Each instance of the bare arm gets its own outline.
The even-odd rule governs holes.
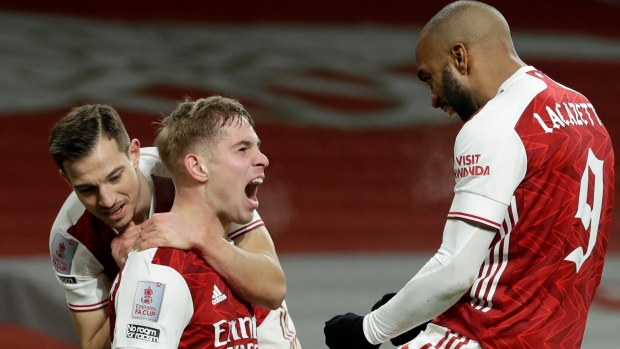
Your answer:
[[[202,227],[190,226],[175,213],[159,213],[143,223],[140,235],[133,247],[139,250],[155,247],[171,247],[184,250],[193,250],[213,268],[227,283],[232,290],[247,302],[265,307],[269,309],[276,309],[281,305],[286,293],[286,280],[275,251],[275,247],[267,230],[264,226],[258,227],[236,238],[234,246],[218,232],[210,232]],[[194,234],[198,230],[202,230],[199,234]]]
[[[286,295],[286,280],[277,256],[273,242],[266,227],[260,226],[234,239],[235,245],[229,245],[235,249],[227,258],[221,258],[221,269],[225,269],[225,259],[236,268],[228,268],[229,275],[223,277],[229,284],[233,290],[240,294],[243,299],[253,304],[259,305],[273,310],[280,306]],[[207,262],[213,267],[212,262]]]
[[[96,310],[83,312],[71,312],[73,323],[81,343],[81,347],[84,349],[108,349],[111,347],[110,336],[110,331],[107,306]]]

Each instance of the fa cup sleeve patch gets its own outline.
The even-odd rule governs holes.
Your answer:
[[[69,275],[71,272],[71,268],[74,255],[79,244],[76,240],[66,238],[57,233],[53,240],[52,245],[52,257],[53,265],[57,273],[64,275]]]
[[[154,282],[140,281],[137,287],[134,299],[132,318],[139,318],[157,322],[160,312],[165,289],[165,284],[158,282]]]

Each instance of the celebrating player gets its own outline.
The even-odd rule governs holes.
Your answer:
[[[55,125],[50,138],[50,151],[63,176],[74,190],[62,207],[51,230],[50,249],[52,260],[58,279],[65,291],[75,328],[83,348],[110,348],[110,330],[108,322],[108,301],[111,284],[119,270],[111,251],[111,243],[118,241],[116,233],[122,233],[121,237],[133,236],[132,241],[140,230],[142,221],[157,212],[167,212],[172,204],[174,188],[167,171],[161,163],[155,148],[141,148],[138,140],[130,140],[117,112],[108,105],[87,105],[75,108]],[[232,226],[227,237],[236,243],[232,246],[228,240],[214,234],[207,234],[208,239],[197,240],[192,249],[208,262],[244,300],[276,310],[270,311],[258,306],[259,340],[264,348],[289,348],[296,339],[295,330],[282,300],[285,293],[285,280],[270,237],[259,215],[255,214],[254,221],[242,226]],[[187,232],[185,225],[179,225],[177,220],[169,219],[149,226],[168,224],[168,228],[179,236]],[[177,239],[160,239],[159,243],[178,245]],[[193,226],[197,231],[205,227]]]
[[[401,348],[580,348],[589,310],[601,279],[611,221],[614,186],[614,156],[609,135],[590,101],[583,95],[554,81],[542,72],[522,62],[514,48],[507,22],[495,8],[476,1],[457,1],[446,6],[429,21],[420,34],[416,55],[419,78],[431,88],[431,106],[459,116],[464,124],[456,139],[454,150],[455,194],[444,230],[442,243],[438,252],[390,301],[364,317],[351,313],[334,317],[325,326],[326,343],[331,348],[373,348],[427,320],[434,319],[423,332]]]
[[[257,348],[256,320],[252,306],[233,293],[221,277],[195,253],[172,248],[152,248],[143,251],[130,253],[125,266],[118,275],[112,288],[111,307],[112,348],[142,348],[147,347],[170,348],[213,348],[222,347]],[[253,219],[255,210],[258,206],[257,189],[263,181],[268,161],[259,149],[260,142],[253,128],[253,122],[249,115],[237,101],[218,96],[181,103],[174,112],[164,119],[156,143],[162,161],[170,172],[176,189],[176,194],[171,212],[177,214],[190,225],[202,226],[224,238],[232,223],[250,223]]]

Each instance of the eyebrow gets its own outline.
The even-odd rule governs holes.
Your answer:
[[[123,165],[119,165],[119,166],[115,168],[106,176],[106,180],[110,180],[111,177],[113,177],[118,174],[118,173],[123,171],[124,167]],[[76,189],[86,189],[94,186],[94,185],[87,183],[83,183],[85,184],[80,184],[72,186]]]
[[[241,140],[241,141],[235,143],[230,147],[233,148],[234,148],[240,145],[249,146],[253,145],[254,143],[255,142],[245,140]],[[257,144],[256,142],[257,147],[259,147],[260,149],[261,141],[262,140],[258,140]]]

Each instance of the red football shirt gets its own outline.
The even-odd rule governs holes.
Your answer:
[[[251,349],[258,347],[256,319],[252,305],[242,300],[232,292],[218,274],[193,252],[184,251],[167,248],[160,248],[131,253],[125,266],[116,279],[111,296],[110,325],[112,329],[112,348],[184,348],[188,349],[243,348]]]
[[[532,67],[524,67],[503,83],[497,95],[464,125],[455,142],[455,197],[448,218],[472,221],[498,230],[487,257],[471,290],[434,322],[460,334],[478,341],[483,348],[579,348],[582,341],[589,309],[601,279],[611,219],[614,188],[614,156],[609,135],[590,102],[581,94],[557,83]]]

